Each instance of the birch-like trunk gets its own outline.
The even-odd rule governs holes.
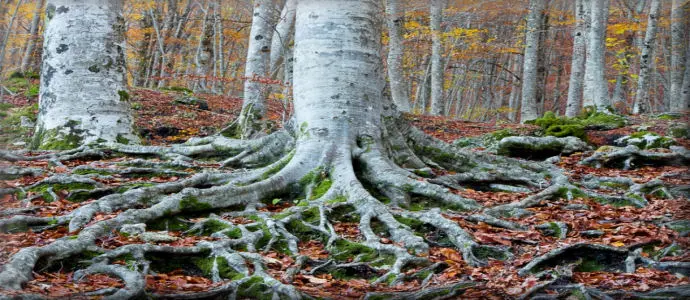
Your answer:
[[[348,159],[358,136],[365,135],[375,138],[381,137],[381,122],[383,81],[380,52],[380,33],[378,29],[378,0],[343,1],[339,0],[300,0],[297,8],[294,56],[298,60],[294,67],[294,77],[295,117],[298,127],[303,134],[298,138],[297,155],[304,154],[319,158],[319,153],[334,152],[337,159]]]
[[[569,83],[568,95],[565,115],[568,117],[575,117],[581,110],[583,91],[583,84],[585,71],[586,53],[586,36],[589,19],[588,12],[589,0],[577,0],[575,4],[575,10],[576,22],[575,29],[573,33],[573,47],[571,63],[571,73]]]
[[[389,37],[387,64],[392,100],[399,110],[403,112],[410,112],[410,103],[409,94],[403,72],[403,40],[404,12],[402,5],[399,0],[387,0],[386,5],[386,14],[387,26]]]
[[[652,0],[648,17],[647,29],[641,51],[640,62],[640,70],[638,80],[638,85],[633,110],[633,114],[639,114],[649,112],[650,108],[649,89],[649,84],[652,74],[652,62],[654,58],[657,28],[660,6],[660,0]]]
[[[587,38],[587,44],[583,101],[583,107],[591,106],[595,107],[597,111],[606,112],[610,106],[608,95],[608,84],[605,77],[605,44],[606,28],[608,20],[609,4],[609,0],[591,0],[590,19],[590,28]]]
[[[444,81],[443,76],[444,71],[442,57],[443,52],[442,41],[442,33],[441,29],[442,15],[446,0],[431,0],[430,11],[430,28],[432,36],[431,71],[431,100],[431,115],[444,115],[443,108],[443,83]]]
[[[253,6],[252,26],[250,31],[248,49],[245,66],[244,99],[241,113],[238,119],[239,125],[239,134],[241,138],[247,138],[253,135],[259,129],[255,128],[255,121],[262,119],[266,113],[265,104],[265,100],[268,88],[265,84],[261,83],[261,79],[265,79],[269,77],[268,73],[271,42],[273,28],[271,23],[273,4],[271,0],[255,0]]]
[[[294,26],[296,5],[297,5],[297,0],[287,0],[284,5],[282,10],[271,40],[270,57],[270,73],[272,78],[276,78],[278,76],[281,65],[285,62],[286,53],[289,52],[290,43]]]
[[[221,8],[215,8],[213,4],[209,3],[203,13],[202,30],[200,34],[195,57],[196,73],[198,79],[193,89],[196,92],[207,92],[209,87],[207,79],[211,66],[211,60],[213,57],[215,48],[213,44],[214,40],[214,21],[213,23],[214,14],[213,10]]]
[[[125,75],[125,46],[124,35],[125,27],[122,12],[123,1],[111,1],[87,0],[83,1],[63,0],[49,0],[47,5],[43,51],[43,58],[39,102],[39,112],[34,142],[34,146],[46,149],[66,149],[93,142],[105,142],[138,143],[138,137],[133,133]]]
[[[680,94],[681,101],[682,111],[686,111],[690,110],[690,39],[688,39],[686,47],[685,62],[685,68],[682,87],[681,96]]]
[[[29,35],[20,67],[20,72],[25,73],[28,69],[32,60],[31,58],[35,48],[36,41],[38,37],[38,30],[42,12],[45,0],[40,0],[35,3],[36,6],[33,12],[33,16],[30,28]]]
[[[523,66],[522,87],[521,115],[520,119],[522,123],[538,118],[537,101],[537,72],[539,40],[540,34],[539,29],[541,26],[541,16],[545,6],[545,0],[530,0],[529,12],[525,37],[525,46]]]
[[[684,66],[685,60],[685,52],[684,50],[686,38],[686,14],[683,7],[689,2],[686,0],[672,0],[671,21],[671,62],[670,79],[671,83],[670,98],[670,111],[675,112],[680,112],[684,110],[682,92],[684,69],[688,66]]]

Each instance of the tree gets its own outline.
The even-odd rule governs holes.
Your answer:
[[[444,68],[442,56],[443,56],[442,33],[441,23],[443,18],[443,8],[444,10],[446,0],[432,0],[430,3],[430,27],[432,38],[432,47],[430,63],[431,63],[431,78],[430,87],[431,95],[430,99],[431,103],[431,115],[444,115],[444,102],[443,104],[444,96]]]
[[[673,0],[671,11],[671,62],[670,79],[671,83],[670,96],[670,111],[675,112],[681,112],[685,109],[682,94],[682,90],[684,71],[688,66],[684,66],[685,62],[685,52],[684,50],[686,38],[686,14],[684,6],[689,2],[686,0]]]
[[[590,3],[590,29],[587,36],[587,47],[586,56],[585,75],[583,99],[583,106],[593,106],[599,111],[604,112],[608,111],[609,106],[608,91],[608,84],[605,77],[605,70],[606,66],[605,59],[605,53],[606,49],[605,44],[606,27],[608,20],[609,4],[609,0],[592,0]]]
[[[177,182],[110,195],[82,206],[65,217],[29,219],[19,216],[0,221],[0,228],[50,222],[54,225],[68,225],[74,237],[57,240],[46,246],[26,249],[14,255],[0,273],[0,286],[17,289],[30,278],[39,259],[76,255],[91,248],[97,239],[132,223],[141,223],[191,211],[210,211],[231,206],[247,208],[239,214],[261,215],[257,219],[266,229],[252,232],[242,229],[242,237],[232,242],[247,246],[238,251],[226,245],[227,238],[181,249],[191,254],[212,251],[214,257],[223,257],[238,274],[249,277],[248,263],[254,264],[252,276],[261,278],[278,294],[298,297],[294,287],[282,283],[263,271],[261,259],[249,254],[260,246],[267,250],[279,242],[284,243],[291,253],[299,253],[297,232],[323,237],[324,244],[336,254],[343,245],[361,244],[357,248],[394,257],[394,262],[388,272],[377,279],[376,283],[403,277],[403,268],[409,264],[426,260],[429,244],[399,220],[403,218],[426,223],[440,231],[461,251],[465,262],[472,266],[486,265],[486,258],[507,258],[507,249],[481,244],[455,222],[445,217],[434,207],[445,206],[458,210],[475,211],[476,217],[488,223],[517,228],[516,224],[494,217],[510,215],[552,197],[563,188],[572,188],[560,171],[547,164],[525,162],[509,158],[472,153],[441,142],[413,127],[396,112],[388,98],[383,97],[384,83],[381,53],[378,0],[303,0],[298,3],[296,15],[294,85],[295,117],[292,135],[284,129],[255,140],[231,140],[220,135],[191,140],[185,144],[167,148],[112,144],[109,151],[166,157],[187,157],[239,153],[225,161],[224,165],[260,167],[240,174],[205,173]],[[464,198],[416,174],[432,172],[425,163],[456,172],[446,179],[450,182],[486,182],[488,177],[503,182],[520,182],[528,186],[542,186],[548,177],[554,184],[548,189],[521,202],[484,208],[474,200]],[[146,268],[129,268],[112,263],[107,258],[87,268],[87,272],[112,274],[126,280],[127,287],[116,292],[114,298],[130,298],[143,294]],[[342,209],[350,206],[358,216],[363,241],[351,241],[335,233],[332,224],[334,216],[326,211]],[[284,217],[257,212],[256,206],[278,195],[292,195],[296,191],[304,200]],[[61,13],[49,19],[51,31],[68,12],[80,12],[89,19],[79,5],[57,6],[53,0],[49,5]],[[419,212],[411,211],[411,194],[425,197],[432,201],[430,209]],[[121,209],[127,210],[113,218],[92,222],[95,215],[104,210],[115,211]],[[137,256],[152,250],[142,244],[118,250],[131,252]],[[373,196],[364,183],[390,199],[390,204]],[[197,224],[203,227],[219,220],[211,218]],[[175,247],[153,250],[177,254]],[[176,164],[185,165],[186,159],[176,159]],[[382,233],[395,244],[384,242]],[[53,35],[49,34],[48,45],[52,45]],[[381,225],[374,232],[374,223]]]
[[[295,20],[295,11],[297,0],[287,0],[284,5],[271,40],[270,59],[270,73],[272,78],[276,78],[282,62],[285,62],[286,53],[289,52],[291,38]]]
[[[391,95],[394,103],[401,112],[411,112],[410,105],[409,92],[403,76],[403,36],[402,32],[404,27],[404,11],[399,0],[387,0],[386,5],[386,17],[389,39],[389,50],[387,60],[388,74],[390,85]]]
[[[589,5],[588,1],[582,0],[576,0],[575,5],[576,24],[573,34],[573,47],[571,65],[571,70],[565,116],[574,117],[581,111],[583,86],[586,57],[586,37],[589,18]]]
[[[638,80],[638,86],[632,113],[637,114],[649,112],[650,107],[649,90],[649,81],[652,74],[652,62],[654,58],[656,39],[657,25],[660,7],[660,0],[652,0],[650,6],[650,11],[648,16],[647,29],[641,51],[640,60],[640,70]]]
[[[267,95],[267,88],[261,83],[261,79],[265,79],[269,77],[269,63],[271,46],[273,9],[271,0],[254,0],[252,23],[245,67],[244,98],[242,110],[238,119],[237,133],[240,138],[248,138],[256,134],[261,129],[256,126],[265,115],[265,99]]]
[[[526,121],[533,120],[539,117],[537,106],[537,66],[540,32],[542,11],[545,9],[545,0],[530,0],[530,5],[525,36],[525,45],[523,66],[521,115],[520,119],[523,124]]]
[[[41,17],[41,12],[44,6],[45,0],[40,0],[35,3],[35,9],[33,13],[33,17],[31,23],[30,32],[29,30],[30,37],[27,41],[27,43],[20,67],[20,72],[24,73],[28,70],[31,63],[36,42],[38,35],[38,30]]]
[[[92,0],[80,2],[65,0],[49,0],[47,5],[41,74],[39,113],[34,138],[34,147],[45,149],[68,149],[95,142],[107,142],[138,143],[138,137],[133,131],[128,101],[129,97],[126,85],[124,51],[124,20],[121,16],[123,1],[108,1],[106,5],[102,1]]]

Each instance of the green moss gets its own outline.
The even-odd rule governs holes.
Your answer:
[[[119,193],[123,193],[129,190],[139,188],[149,187],[157,185],[155,183],[147,182],[133,182],[135,183],[131,183],[125,184],[120,186],[115,189],[115,192]]]
[[[116,93],[118,93],[120,100],[121,101],[126,102],[130,100],[131,98],[130,94],[126,91],[124,90],[120,90]]]
[[[553,125],[549,127],[545,130],[545,134],[549,136],[562,137],[572,136],[577,137],[581,139],[586,139],[585,128],[584,126],[576,124],[571,125]]]
[[[597,260],[593,259],[584,259],[575,269],[576,272],[592,272],[601,271],[607,268],[606,267],[606,266],[598,262]]]
[[[96,189],[94,185],[86,183],[78,183],[60,184],[56,184],[44,183],[33,187],[27,190],[41,195],[46,202],[51,202],[59,199],[54,199],[48,191],[52,186],[52,189],[55,194],[59,194],[60,191],[66,191],[70,192],[82,190],[91,190]],[[68,200],[77,202],[78,199],[76,199],[68,196]]]
[[[332,182],[330,179],[326,178],[326,179],[322,180],[317,186],[312,189],[312,194],[310,198],[310,200],[317,199],[323,196],[330,188],[332,184]]]
[[[573,189],[569,189],[564,187],[557,190],[553,197],[556,199],[567,199],[584,198],[588,198],[587,194],[585,194],[582,190],[574,188]]]
[[[179,217],[167,216],[169,217],[164,217],[150,221],[146,223],[146,229],[154,231],[187,231],[190,227],[190,223],[182,221]]]
[[[31,98],[36,97],[39,95],[39,86],[37,85],[31,84],[28,89],[24,92],[24,96]]]
[[[626,122],[624,117],[618,115],[599,112],[591,111],[575,118],[570,118],[557,116],[552,112],[546,112],[543,117],[527,122],[541,127],[545,134],[558,137],[575,136],[584,139],[586,138],[585,129],[610,129],[619,128],[625,126]]]
[[[599,185],[615,189],[626,189],[630,187],[626,184],[613,182],[601,182],[601,184]]]
[[[483,260],[490,258],[498,260],[506,260],[510,258],[510,256],[507,252],[495,247],[488,246],[482,245],[478,245],[480,246],[474,247],[473,252],[476,257]]]
[[[332,247],[328,249],[331,258],[338,261],[348,261],[351,259],[359,258],[359,261],[365,262],[374,260],[377,255],[376,251],[373,249],[358,243],[356,243],[341,239],[333,243]]]
[[[213,208],[210,204],[206,203],[200,202],[197,197],[190,195],[186,195],[188,196],[184,196],[180,202],[180,209],[184,210],[185,211],[203,211],[210,210]]]
[[[680,119],[680,115],[664,114],[662,114],[657,116],[657,119],[664,120],[673,120]]]
[[[395,219],[399,222],[408,226],[416,230],[421,229],[423,229],[424,225],[424,223],[416,219],[408,218],[400,216],[395,216]]]
[[[91,174],[107,176],[112,175],[115,173],[106,170],[100,169],[77,169],[72,172],[72,174],[79,175],[91,175]]]
[[[272,289],[269,285],[265,284],[262,278],[257,276],[253,276],[247,281],[240,285],[237,292],[238,299],[248,299],[265,300],[269,300],[273,299],[273,294]]]
[[[293,150],[288,154],[286,159],[283,160],[279,163],[262,174],[262,179],[266,179],[282,170],[290,161],[296,152]]]
[[[214,261],[217,267],[218,275],[222,278],[235,280],[240,279],[246,277],[241,273],[237,272],[236,270],[229,266],[227,260],[223,257],[206,257],[202,258],[196,258],[192,259],[193,263],[202,271],[205,276],[211,277],[213,273],[213,269]]]
[[[21,121],[22,117],[28,118],[30,121],[35,122],[37,118],[37,114],[38,108],[37,104],[21,107],[12,107],[14,105],[2,103],[2,107],[0,109],[0,130],[2,133],[0,136],[0,145],[6,145],[18,140],[28,142],[27,137],[33,128],[21,127]]]
[[[125,144],[126,145],[130,143],[130,140],[126,138],[121,134],[118,134],[116,137],[116,142],[121,144]]]
[[[347,197],[343,196],[338,196],[333,199],[326,201],[326,204],[330,204],[341,203],[347,202]]]
[[[193,94],[193,91],[185,87],[175,86],[170,86],[172,87],[167,87],[161,88],[161,90],[166,91],[180,92],[182,93],[189,94]]]
[[[40,128],[38,132],[34,137],[33,145],[43,150],[66,150],[76,148],[82,144],[84,130],[78,128],[81,122],[74,120],[67,121],[62,129],[58,128],[47,130]]]
[[[205,235],[210,235],[216,232],[220,231],[229,227],[229,225],[220,221],[213,219],[204,222],[203,225],[204,225],[202,234]]]

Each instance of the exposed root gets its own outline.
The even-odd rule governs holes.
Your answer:
[[[690,164],[690,152],[683,147],[675,146],[670,146],[671,152],[654,152],[646,150],[640,150],[637,146],[631,145],[623,148],[606,146],[606,148],[597,150],[593,155],[582,160],[581,164],[599,168],[604,167],[621,168],[626,170],[636,168],[640,166],[651,165],[655,166],[676,165],[686,165]]]

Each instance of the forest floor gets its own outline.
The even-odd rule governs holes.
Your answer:
[[[628,249],[642,248],[641,256],[666,261],[690,262],[690,240],[684,227],[685,236],[663,224],[680,220],[690,220],[690,202],[684,197],[668,199],[657,194],[649,194],[647,207],[605,205],[589,198],[557,199],[530,209],[532,216],[507,219],[524,226],[527,230],[516,231],[467,221],[463,213],[447,211],[443,215],[456,222],[478,241],[485,244],[511,247],[514,258],[505,261],[490,260],[487,266],[473,267],[464,262],[462,254],[441,242],[433,244],[428,255],[429,261],[443,265],[442,270],[426,280],[412,277],[402,285],[371,284],[371,276],[350,275],[308,272],[318,264],[306,266],[290,283],[306,294],[316,297],[344,299],[358,299],[371,292],[412,291],[470,280],[477,284],[464,292],[462,298],[502,299],[518,297],[539,286],[544,280],[535,275],[519,276],[518,271],[533,259],[560,247],[582,243],[599,244]],[[160,145],[183,142],[191,137],[209,135],[235,119],[241,107],[241,99],[223,96],[196,96],[204,101],[185,104],[174,101],[185,93],[170,91],[138,90],[133,92],[131,103],[136,115],[136,125],[147,144]],[[219,164],[212,161],[187,169],[169,173],[112,174],[106,177],[84,171],[86,167],[116,170],[124,168],[121,164],[126,158],[118,155],[101,159],[75,159],[58,166],[46,160],[15,162],[0,161],[0,169],[14,166],[40,169],[36,173],[9,180],[0,181],[0,189],[32,186],[49,177],[62,174],[78,174],[89,176],[103,188],[134,187],[181,180],[203,170],[219,168]],[[690,284],[687,275],[640,266],[634,273],[615,272],[594,266],[574,270],[571,282],[595,289],[644,292],[660,288]],[[76,258],[56,267],[34,269],[34,279],[26,284],[21,292],[0,290],[0,294],[32,293],[52,297],[85,297],[83,293],[104,288],[124,286],[122,281],[105,275],[90,275],[79,281],[72,280],[75,267],[87,263],[86,258]],[[595,168],[578,164],[588,154],[579,152],[563,157],[558,164],[574,182],[590,174],[607,177],[626,177],[639,184],[659,178],[668,189],[690,185],[689,166],[645,166],[631,170],[608,168]],[[50,193],[40,189],[29,190],[22,201],[17,194],[0,195],[0,217],[6,218],[5,212],[22,210],[23,214],[35,216],[60,216],[95,200],[91,194],[81,198],[73,191],[55,188]],[[419,128],[448,143],[462,137],[478,136],[507,128],[523,134],[539,131],[538,126],[526,125],[466,122],[434,117],[406,116]],[[163,294],[193,293],[219,287],[208,275],[183,269],[160,271],[146,277],[146,289],[148,293]],[[15,253],[24,248],[46,245],[58,239],[71,235],[64,225],[40,230],[0,233],[0,268]],[[669,124],[688,121],[687,116],[680,120],[665,120],[648,117],[631,117],[628,126],[613,130],[587,132],[589,143],[595,146],[610,145],[616,138],[635,132],[643,124],[649,131],[665,135]],[[498,192],[480,188],[466,188],[452,192],[475,200],[487,207],[517,201],[540,191],[518,192]],[[279,280],[296,262],[292,256],[273,250],[261,253],[268,267],[268,273]],[[192,246],[201,241],[215,239],[209,236],[190,234],[174,228],[149,228],[149,230],[167,230],[172,239],[167,242],[155,242],[161,245]],[[5,98],[5,114],[0,117],[6,120],[23,107],[29,119],[35,112],[35,99],[20,95]],[[315,262],[324,262],[330,257],[321,241],[312,240],[299,243],[300,254]],[[11,130],[3,124],[0,140],[0,149],[20,149],[26,145],[16,140],[17,134],[28,136],[31,130]],[[144,241],[115,232],[99,241],[100,247],[110,249]],[[569,227],[565,237],[554,237],[535,227],[546,222],[563,222]],[[356,240],[361,237],[357,223],[340,222],[333,225],[338,234]],[[284,111],[282,102],[270,101],[269,117],[279,123]],[[278,212],[294,205],[291,201],[275,201],[258,210]],[[226,220],[238,224],[252,222],[242,217],[221,216]],[[99,213],[92,222],[114,217],[118,212]],[[600,188],[598,193],[623,194],[624,190]],[[690,148],[690,140],[676,138],[676,143]],[[596,230],[601,234],[586,237],[582,232]],[[422,267],[405,269],[409,275],[416,274]],[[431,233],[423,238],[430,241],[439,240]],[[190,215],[186,221],[204,217]]]

